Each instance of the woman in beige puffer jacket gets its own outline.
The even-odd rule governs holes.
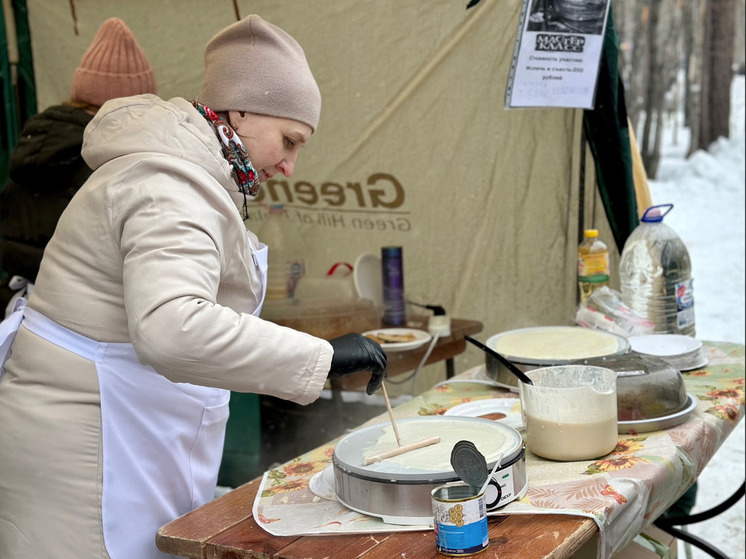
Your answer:
[[[67,207],[45,254],[30,301],[1,325],[12,345],[0,384],[0,557],[7,559],[26,557],[141,559],[165,557],[153,544],[158,527],[213,498],[221,454],[230,391],[264,393],[306,405],[318,397],[327,378],[364,370],[373,372],[367,393],[377,390],[385,376],[386,358],[379,345],[355,333],[328,341],[262,320],[257,316],[263,300],[267,248],[244,225],[242,210],[261,182],[276,173],[292,174],[299,148],[310,139],[320,115],[320,95],[300,46],[282,30],[254,15],[223,29],[207,46],[205,79],[199,102],[143,95],[106,102],[86,130],[82,156],[95,172]]]

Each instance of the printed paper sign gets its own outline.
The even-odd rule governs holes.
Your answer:
[[[519,28],[506,92],[505,103],[506,108],[531,107],[558,107],[592,109],[594,105],[597,79],[610,0],[524,0],[520,19]]]

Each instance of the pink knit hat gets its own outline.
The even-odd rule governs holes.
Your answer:
[[[257,15],[250,15],[225,28],[210,40],[205,51],[205,73],[199,101],[217,112],[233,110],[286,118],[306,123],[315,131],[320,117],[321,103],[320,91],[308,65],[303,49],[289,34]]]
[[[147,93],[156,93],[156,83],[153,70],[145,54],[127,25],[120,18],[109,18],[100,27],[92,43],[84,54],[79,65],[74,74],[71,99],[100,107],[109,99]]]

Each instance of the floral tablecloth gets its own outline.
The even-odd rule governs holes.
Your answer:
[[[627,544],[681,496],[695,481],[714,454],[744,415],[744,345],[704,341],[703,351],[709,363],[703,368],[683,373],[687,391],[698,399],[697,407],[686,422],[667,430],[620,436],[618,445],[612,453],[600,460],[572,462],[556,462],[543,459],[527,451],[526,462],[528,489],[525,496],[490,514],[567,514],[591,517],[600,529],[598,557],[604,559]],[[277,536],[365,533],[426,530],[432,526],[396,526],[351,510],[336,501],[318,497],[308,486],[311,479],[329,466],[337,439],[265,473],[254,506],[254,517],[263,529]],[[396,418],[441,414],[453,406],[478,399],[517,396],[513,393],[487,383],[483,367],[475,367],[431,389],[394,410]],[[388,421],[388,415],[384,414],[365,424]]]

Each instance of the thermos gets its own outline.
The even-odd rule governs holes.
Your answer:
[[[382,283],[383,291],[383,323],[389,326],[404,326],[406,322],[406,307],[404,293],[403,255],[401,246],[390,246],[381,248]]]

